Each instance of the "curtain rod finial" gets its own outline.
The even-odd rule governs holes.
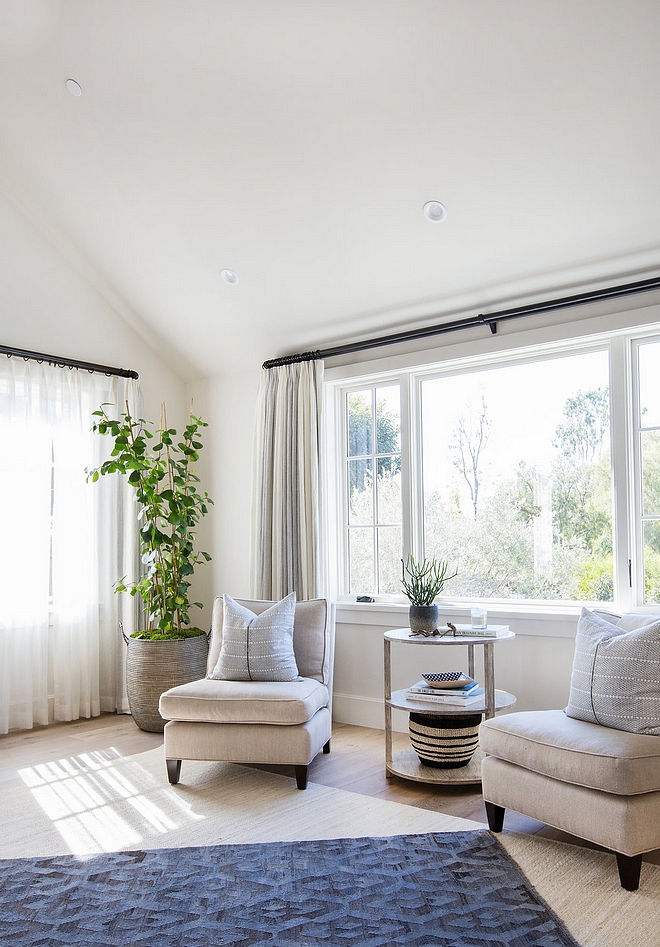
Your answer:
[[[323,356],[320,350],[310,351],[298,354],[290,355],[268,360],[262,364],[262,368],[266,370],[277,367],[308,361],[320,360]]]

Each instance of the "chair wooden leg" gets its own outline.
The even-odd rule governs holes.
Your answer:
[[[503,827],[505,812],[505,808],[495,804],[486,801],[485,805],[489,828],[493,832],[498,833],[502,831]]]
[[[325,754],[329,754],[331,750],[331,742],[329,739],[326,744],[323,747],[323,753]]]
[[[182,761],[179,759],[167,759],[166,763],[168,779],[170,784],[175,785],[178,783],[180,775]]]
[[[295,771],[297,786],[298,790],[305,790],[307,786],[308,766],[306,765],[295,765]]]
[[[642,855],[628,856],[617,852],[616,856],[621,886],[626,890],[630,891],[634,891],[638,889],[639,885],[642,861]]]

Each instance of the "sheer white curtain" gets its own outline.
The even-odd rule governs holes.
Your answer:
[[[321,557],[319,537],[319,486],[323,366],[321,361],[309,361],[264,370],[258,399],[255,447],[252,549],[252,591],[258,598],[276,600],[295,590],[300,599],[311,599],[321,594]]]
[[[108,401],[121,410],[126,400],[139,412],[139,388],[133,380],[58,368],[11,358],[0,364],[0,494],[3,518],[0,542],[0,732],[96,715],[103,711],[127,710],[124,691],[124,648],[117,626],[121,619],[129,631],[134,627],[135,600],[113,594],[113,581],[125,574],[136,574],[136,509],[124,477],[102,478],[97,484],[87,483],[85,468],[97,466],[110,450],[109,440],[91,433],[92,412]]]

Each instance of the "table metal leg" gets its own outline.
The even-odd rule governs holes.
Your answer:
[[[495,698],[494,675],[494,643],[484,643],[484,664],[485,678],[484,682],[486,703],[485,719],[489,719],[495,715]]]
[[[384,706],[385,714],[385,745],[386,767],[386,776],[390,779],[392,775],[387,767],[391,766],[392,760],[392,709],[389,703],[391,696],[391,642],[386,637],[384,640],[384,692],[385,702]]]
[[[474,678],[475,665],[474,658],[474,645],[470,644],[467,646],[468,654],[468,677]]]

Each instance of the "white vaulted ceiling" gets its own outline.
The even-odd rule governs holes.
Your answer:
[[[147,333],[187,377],[260,364],[264,358],[446,318],[535,296],[543,298],[580,286],[660,272],[660,4],[655,0],[164,0],[0,0],[0,189],[54,241],[142,333]],[[449,211],[445,223],[431,224],[421,212],[428,200],[442,201]],[[64,88],[67,77],[79,81],[83,95],[75,98]],[[228,285],[219,277],[223,267],[238,273],[238,285]]]

